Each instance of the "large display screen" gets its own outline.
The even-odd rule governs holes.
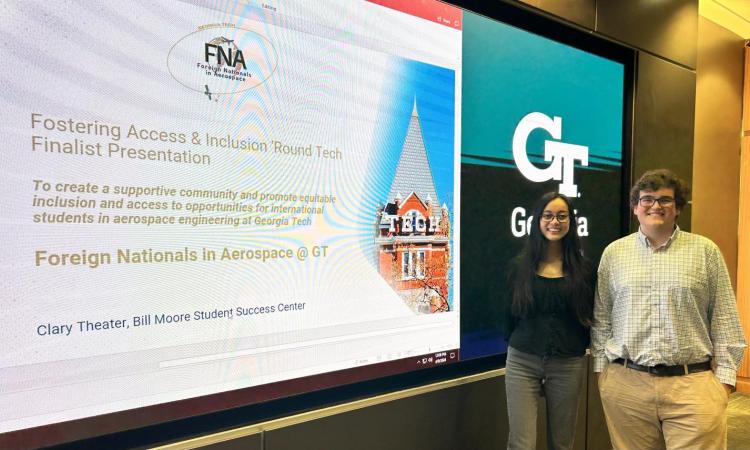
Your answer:
[[[543,191],[558,190],[576,198],[581,220],[576,226],[594,258],[620,232],[627,62],[573,46],[435,0],[160,1],[11,4],[0,18],[5,35],[5,54],[17,62],[2,69],[1,122],[0,233],[3,237],[0,331],[0,442],[17,448],[61,443],[232,408],[372,378],[447,365],[505,352],[497,327],[498,292],[504,288],[504,263],[517,251],[530,226],[529,206]]]
[[[465,13],[463,36],[462,146],[461,263],[462,331],[461,354],[464,359],[505,352],[506,344],[501,337],[499,310],[508,290],[507,263],[520,252],[531,227],[539,225],[531,216],[532,205],[546,192],[559,191],[572,199],[579,221],[570,227],[581,237],[585,255],[595,264],[606,245],[622,235],[625,224],[623,182],[627,156],[625,139],[629,68],[627,52],[616,60],[588,51],[471,13]]]

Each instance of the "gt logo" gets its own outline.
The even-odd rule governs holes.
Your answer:
[[[573,183],[575,160],[580,161],[583,166],[588,166],[588,147],[561,142],[562,121],[560,117],[551,118],[543,113],[533,112],[523,117],[515,129],[512,145],[514,159],[519,170],[524,177],[533,182],[543,182],[553,179],[562,181],[559,186],[560,193],[572,198],[580,196],[577,189],[577,185]],[[548,132],[554,140],[544,140],[544,160],[552,162],[544,170],[532,165],[528,157],[526,148],[528,136],[536,129],[542,129]]]

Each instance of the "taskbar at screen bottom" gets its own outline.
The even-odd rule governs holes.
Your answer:
[[[360,366],[341,370],[198,397],[47,425],[8,432],[0,434],[0,448],[36,448],[53,445],[82,443],[103,436],[180,420],[253,405],[321,390],[435,367],[449,365],[459,361],[460,349],[452,349],[418,355],[382,362],[362,361]],[[274,417],[255,414],[258,421],[266,420]],[[304,406],[300,409],[308,409],[313,406]]]

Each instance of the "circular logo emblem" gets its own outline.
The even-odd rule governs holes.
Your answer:
[[[200,92],[211,92],[217,94],[228,94],[241,92],[258,86],[270,78],[277,66],[277,52],[268,39],[256,32],[234,27],[216,26],[206,28],[186,35],[173,45],[167,57],[168,70],[174,79],[187,88]]]

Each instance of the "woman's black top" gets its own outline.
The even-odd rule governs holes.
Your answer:
[[[569,298],[565,288],[565,278],[548,278],[536,275],[532,286],[533,304],[525,318],[519,318],[512,315],[508,306],[507,311],[509,328],[506,334],[510,334],[509,345],[522,352],[540,356],[555,357],[571,357],[584,355],[590,341],[590,331],[580,323],[572,306]]]

